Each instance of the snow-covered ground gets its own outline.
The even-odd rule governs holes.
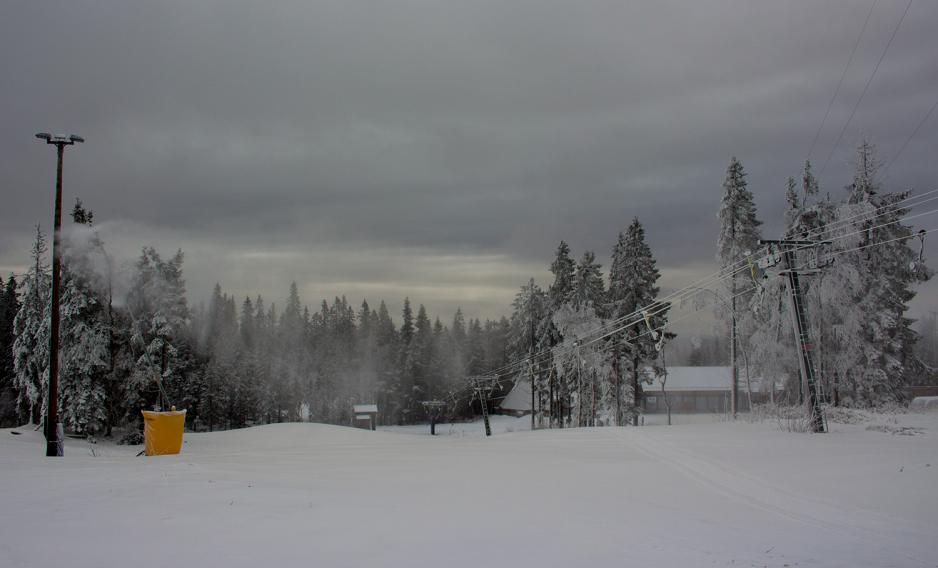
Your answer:
[[[495,436],[485,440],[480,424],[439,425],[440,436],[430,438],[427,427],[390,428],[374,432],[314,424],[283,424],[209,434],[187,434],[182,456],[135,458],[136,448],[98,444],[93,455],[85,442],[69,440],[64,459],[44,458],[41,437],[30,429],[0,430],[0,567],[334,566],[471,567],[480,566],[938,566],[938,413],[875,418],[873,424],[833,425],[829,435],[783,433],[776,423],[723,422],[719,416],[675,416],[676,426],[528,431],[529,419],[495,417]],[[894,435],[900,426],[915,428],[916,435]]]

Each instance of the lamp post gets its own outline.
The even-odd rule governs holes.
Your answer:
[[[57,168],[54,221],[53,245],[52,282],[49,383],[45,429],[47,443],[46,456],[63,456],[63,448],[62,433],[58,425],[58,363],[60,318],[59,309],[61,274],[60,247],[63,157],[65,146],[85,142],[82,137],[75,135],[51,135],[47,133],[39,133],[35,136],[57,147]]]

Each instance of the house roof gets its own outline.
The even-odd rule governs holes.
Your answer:
[[[353,406],[353,410],[355,414],[364,413],[378,413],[378,408],[376,404],[358,404]]]
[[[680,366],[669,366],[667,370],[667,379],[665,383],[667,392],[718,391],[729,391],[731,379],[730,366],[700,366],[696,367]],[[531,411],[531,386],[529,381],[523,379],[515,382],[514,386],[501,403],[500,409],[516,411]],[[655,376],[650,384],[646,382],[642,384],[643,391],[651,396],[661,392],[661,376]],[[763,379],[752,375],[751,379],[753,391],[761,392]],[[740,370],[739,375],[740,389],[745,389],[746,374],[744,370]]]
[[[518,411],[531,411],[531,383],[527,380],[518,380],[507,396],[505,396],[500,405],[500,409]]]
[[[691,391],[712,391],[729,390],[731,385],[731,370],[729,366],[701,366],[697,367],[683,366],[669,366],[667,370],[665,388],[668,392]],[[655,391],[661,392],[661,382],[664,377],[655,375],[651,383],[643,383],[642,387],[645,392],[651,394]],[[762,391],[763,378],[756,376],[751,376],[752,387],[754,391]],[[745,370],[740,369],[738,379],[741,388],[745,388],[746,378]]]

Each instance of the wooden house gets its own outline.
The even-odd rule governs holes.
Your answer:
[[[370,430],[376,430],[378,409],[377,404],[357,404],[353,406],[353,414],[352,425],[358,428]]]

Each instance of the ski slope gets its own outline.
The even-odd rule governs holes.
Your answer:
[[[69,439],[64,460],[45,458],[39,434],[30,429],[0,430],[0,565],[9,568],[29,567],[306,566],[478,567],[484,566],[938,566],[938,413],[879,419],[880,424],[916,427],[917,435],[895,435],[857,425],[833,425],[829,435],[783,433],[776,424],[677,419],[677,426],[528,431],[529,419],[498,417],[493,438],[482,438],[480,424],[438,426],[446,435],[432,438],[411,427],[372,432],[317,424],[279,424],[226,432],[187,435],[183,455],[155,458],[133,457],[138,448],[97,444],[94,457],[86,443]]]

